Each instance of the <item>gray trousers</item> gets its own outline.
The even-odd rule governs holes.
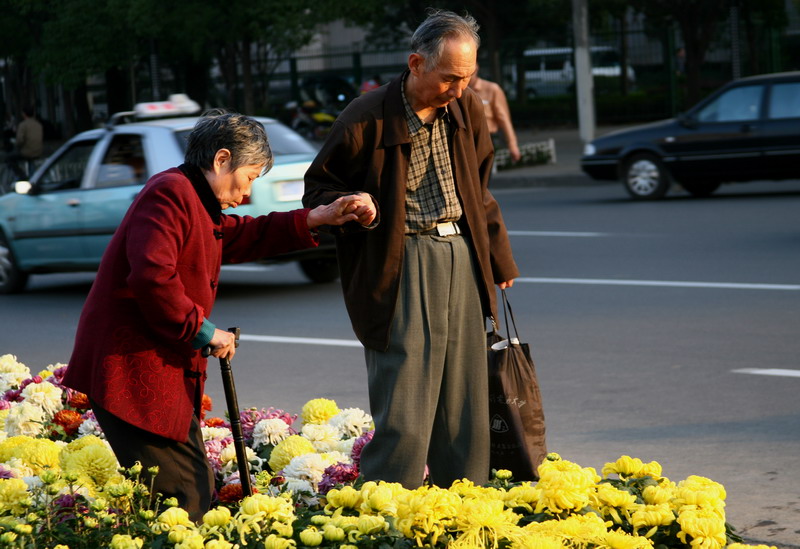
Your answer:
[[[390,334],[389,349],[384,352],[366,349],[370,406],[376,427],[373,440],[365,446],[361,458],[361,471],[367,480],[382,480],[401,483],[408,488],[419,487],[422,483],[427,462],[433,484],[447,488],[456,479],[467,478],[477,483],[487,482],[489,474],[489,452],[488,383],[485,327],[472,255],[467,240],[461,236],[442,237],[414,235],[406,237],[401,285]]]

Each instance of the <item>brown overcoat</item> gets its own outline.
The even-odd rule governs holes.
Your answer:
[[[209,318],[217,291],[221,263],[250,261],[316,245],[306,223],[308,210],[274,213],[256,218],[222,214],[219,205],[201,172],[182,167],[192,174],[191,181],[181,169],[173,168],[152,177],[132,204],[109,244],[81,315],[74,348],[64,380],[65,385],[86,394],[101,407],[130,424],[171,439],[186,442],[193,413],[197,413],[206,375],[207,360],[191,345],[205,318]]]
[[[355,333],[365,346],[381,351],[387,349],[389,330],[398,294],[404,247],[405,189],[410,153],[410,141],[401,93],[401,83],[407,72],[385,86],[358,97],[337,118],[325,143],[306,174],[304,205],[314,207],[355,192],[367,192],[374,198],[380,209],[380,221],[374,229],[366,230],[353,222],[330,230],[337,236],[337,252],[345,301]],[[519,275],[499,207],[488,188],[494,152],[481,101],[471,89],[465,89],[461,98],[449,104],[450,128],[450,153],[457,193],[464,213],[459,225],[471,243],[479,266],[480,292],[485,316],[497,317],[494,284],[507,281]]]

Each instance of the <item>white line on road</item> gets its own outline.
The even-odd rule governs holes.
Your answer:
[[[758,375],[765,375],[787,377],[800,377],[800,370],[786,369],[770,369],[748,368],[732,370],[733,373],[751,374]]]
[[[695,288],[728,289],[800,291],[800,285],[792,284],[733,283],[704,282],[643,280],[601,279],[561,278],[544,278],[522,277],[515,279],[515,283],[569,284],[588,285],[644,286],[653,287],[672,287]]]
[[[551,231],[514,231],[510,230],[506,232],[511,236],[534,236],[557,237],[597,237],[608,236],[604,233],[592,232],[573,232]]]
[[[332,339],[293,337],[253,335],[242,334],[239,340],[275,343],[303,344],[310,345],[322,345],[348,347],[362,347],[362,344],[356,340]]]

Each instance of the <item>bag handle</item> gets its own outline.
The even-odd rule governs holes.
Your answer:
[[[501,289],[501,293],[503,305],[503,309],[505,320],[509,344],[512,342],[510,331],[511,326],[513,325],[514,332],[518,344],[520,340],[514,317],[512,309],[509,301],[505,289]],[[511,319],[511,323],[509,323],[509,316]]]

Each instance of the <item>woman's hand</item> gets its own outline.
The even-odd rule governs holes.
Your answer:
[[[369,194],[363,193],[341,196],[335,201],[327,205],[319,206],[310,211],[307,220],[308,227],[312,230],[322,225],[341,225],[347,222],[355,221],[365,226],[370,225],[374,220],[377,214],[377,210]]]
[[[236,352],[235,341],[235,336],[232,332],[216,329],[213,336],[209,343],[211,350],[211,355],[218,358],[227,358],[231,360]]]

